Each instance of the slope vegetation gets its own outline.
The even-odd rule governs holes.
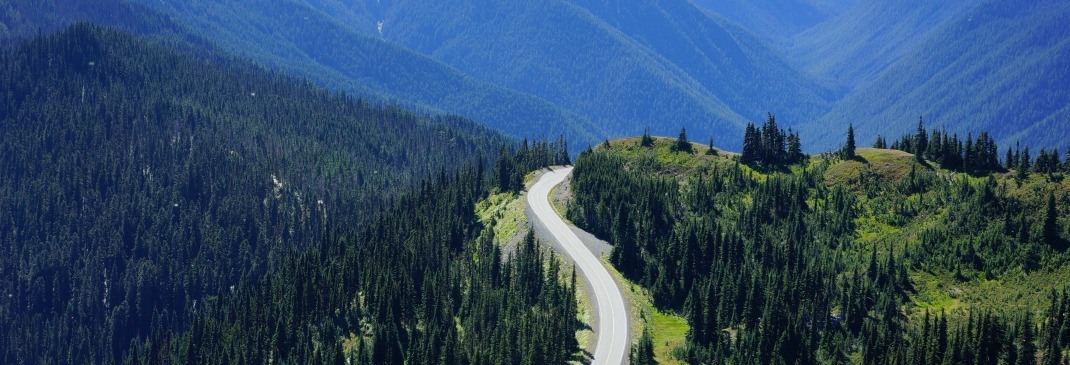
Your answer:
[[[986,130],[1002,145],[1010,145],[1019,140],[1038,148],[1063,148],[1069,137],[1067,121],[1070,110],[1070,95],[1064,85],[1070,82],[1070,72],[1062,55],[1070,53],[1070,30],[1064,25],[1070,14],[1070,5],[1061,1],[987,1],[956,17],[873,79],[837,103],[831,112],[815,123],[799,129],[819,146],[830,147],[840,137],[826,132],[841,130],[844,123],[855,122],[861,136],[894,135],[900,131],[909,130],[919,115],[938,128],[961,134]]]
[[[1070,342],[1066,316],[1070,311],[1066,283],[1070,281],[1070,255],[1068,248],[1070,213],[1063,208],[1070,197],[1067,168],[1048,174],[993,173],[973,175],[932,167],[899,150],[859,149],[855,159],[814,156],[808,161],[763,174],[736,162],[735,156],[703,154],[701,147],[690,153],[658,140],[646,147],[630,139],[613,141],[584,152],[576,161],[571,188],[575,198],[568,210],[569,220],[614,244],[609,261],[628,278],[649,289],[656,308],[685,317],[689,328],[685,345],[671,353],[688,363],[859,363],[868,364],[990,363],[1021,359],[1023,363],[1059,363]]]
[[[476,80],[442,63],[383,41],[379,37],[356,31],[351,24],[341,22],[325,13],[298,2],[239,2],[219,1],[61,0],[56,2],[34,1],[17,3],[0,9],[0,19],[11,19],[13,34],[33,34],[37,30],[57,29],[73,21],[87,21],[118,26],[136,33],[164,39],[191,38],[207,40],[199,42],[249,58],[263,65],[307,78],[321,86],[358,95],[379,102],[397,103],[428,112],[464,115],[511,136],[546,139],[564,136],[578,144],[597,142],[602,136],[601,130],[573,113],[565,111],[537,97]]]
[[[378,19],[382,24],[382,38],[440,61],[481,80],[537,96],[573,112],[601,127],[608,136],[639,133],[646,125],[658,134],[670,134],[685,125],[697,135],[737,134],[747,121],[773,109],[808,121],[827,111],[829,92],[789,66],[786,61],[749,32],[705,12],[686,1],[638,2],[586,1],[565,2],[545,0],[522,2],[506,2],[475,0],[449,3],[415,0],[384,3],[381,9],[371,10],[354,4],[349,13],[364,13],[361,17]],[[380,35],[376,29],[367,32]]]
[[[290,253],[318,243],[331,228],[353,226],[379,214],[376,210],[425,177],[489,155],[506,139],[463,118],[426,119],[399,109],[372,106],[361,100],[340,96],[230,58],[197,57],[115,31],[82,24],[54,35],[36,37],[0,54],[0,204],[0,346],[0,363],[54,362],[116,363],[134,339],[155,331],[183,331],[192,312],[205,307],[206,295],[236,291],[277,269]]]

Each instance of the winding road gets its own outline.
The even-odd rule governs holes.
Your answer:
[[[597,305],[597,338],[596,347],[591,364],[621,365],[626,363],[626,356],[629,342],[628,335],[628,317],[622,295],[615,281],[599,260],[581,241],[557,214],[552,207],[549,198],[552,188],[565,180],[572,171],[572,167],[564,167],[543,174],[527,193],[527,201],[536,216],[548,229],[553,237],[576,264],[580,273],[593,288],[594,301]]]

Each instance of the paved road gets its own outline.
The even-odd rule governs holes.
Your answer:
[[[549,202],[549,195],[552,188],[565,180],[572,170],[571,166],[543,174],[527,194],[528,203],[538,219],[548,228],[552,236],[572,259],[579,269],[579,273],[585,277],[592,287],[597,305],[598,326],[597,331],[597,347],[594,352],[592,364],[603,365],[612,365],[625,364],[628,345],[628,319],[622,295],[614,280],[603,265],[583,244],[556,213]]]

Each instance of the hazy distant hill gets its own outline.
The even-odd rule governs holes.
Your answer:
[[[792,46],[785,51],[804,68],[818,77],[833,80],[849,89],[873,80],[876,76],[927,40],[929,36],[979,2],[975,0],[927,1],[921,0],[891,0],[887,1],[862,1],[842,14],[830,18],[794,36]]]
[[[695,4],[718,14],[748,29],[779,48],[786,48],[790,47],[796,34],[826,21],[832,17],[843,12],[857,4],[867,2],[855,0],[769,0],[765,1],[743,0],[691,0]]]
[[[180,29],[178,37],[195,37],[268,66],[309,78],[321,85],[382,101],[399,103],[429,111],[464,115],[516,137],[553,138],[563,135],[578,142],[590,143],[599,141],[603,133],[582,118],[535,97],[476,80],[441,63],[355,30],[351,25],[338,22],[324,14],[305,5],[291,2],[149,1],[136,0],[34,1],[0,5],[0,35],[32,35],[39,29],[47,31],[81,20],[114,25],[141,34],[169,33],[165,37],[176,38],[174,29]]]
[[[1065,24],[1070,17],[1070,3],[1053,0],[1036,1],[987,1],[960,16],[939,30],[885,71],[837,104],[831,113],[817,123],[803,129],[804,137],[821,146],[830,146],[841,142],[846,123],[854,122],[859,135],[872,136],[878,133],[893,137],[911,130],[920,115],[925,117],[927,125],[962,134],[987,130],[1004,146],[1019,140],[1032,146],[1065,148],[1070,138],[1070,72],[1066,55],[1070,53],[1070,28]]]
[[[382,3],[380,9],[370,9],[357,4],[342,13],[355,20],[353,26],[378,35],[378,30],[366,26],[370,23],[382,24],[382,38],[432,57],[487,82],[533,94],[583,116],[602,127],[609,135],[635,134],[648,126],[656,133],[674,133],[683,125],[699,137],[739,134],[744,123],[774,112],[800,120],[817,117],[828,108],[829,92],[792,68],[778,54],[749,32],[721,19],[716,19],[687,1],[549,1],[510,2],[475,0],[445,2],[410,0]],[[322,1],[324,10],[339,8],[337,3]]]

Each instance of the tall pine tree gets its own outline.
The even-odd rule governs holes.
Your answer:
[[[1057,244],[1059,231],[1057,220],[1058,212],[1055,198],[1053,192],[1049,192],[1049,197],[1048,197],[1043,227],[1042,236],[1046,243],[1051,244]]]
[[[854,132],[853,128],[853,124],[849,124],[847,135],[847,140],[845,145],[842,150],[841,154],[842,158],[848,160],[856,158],[856,148]]]

